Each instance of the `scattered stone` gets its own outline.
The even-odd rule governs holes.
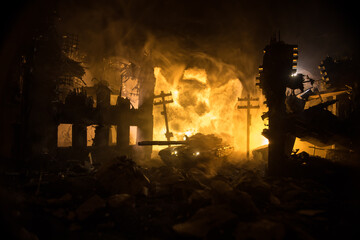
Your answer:
[[[132,195],[126,194],[116,194],[109,197],[108,202],[109,206],[113,208],[117,208],[126,205],[132,205],[131,196]]]
[[[115,224],[113,221],[108,221],[110,222],[102,223],[98,224],[97,226],[97,230],[105,230],[114,228]]]
[[[259,240],[280,240],[284,239],[286,231],[284,225],[281,223],[270,221],[266,219],[261,219],[261,220],[254,222],[242,222],[238,223],[238,224],[235,231],[236,240],[246,240],[250,239]]]
[[[147,194],[147,190],[143,187],[149,188],[150,183],[149,179],[145,175],[140,167],[136,165],[136,163],[131,160],[124,157],[119,157],[121,158],[116,158],[100,167],[98,171],[96,176],[101,185],[102,188],[110,194],[126,193],[132,195],[142,195]]]
[[[272,194],[270,196],[270,203],[274,205],[279,206],[281,203],[282,202],[278,199],[280,198],[278,198]]]
[[[194,190],[191,195],[190,195],[188,199],[188,203],[194,205],[199,206],[203,206],[211,204],[212,200],[212,197],[210,191],[206,190]]]
[[[253,168],[254,163],[248,161],[237,164],[233,163],[224,164],[215,171],[207,171],[204,163],[188,169],[180,169],[168,166],[145,169],[138,166],[131,160],[124,158],[117,158],[102,165],[95,174],[67,176],[63,180],[58,177],[51,180],[52,174],[46,175],[47,185],[42,185],[42,194],[34,196],[33,186],[28,186],[30,195],[25,190],[23,201],[9,209],[11,201],[4,202],[5,197],[11,196],[5,192],[0,200],[2,209],[9,211],[4,214],[7,226],[16,224],[14,230],[9,228],[9,234],[19,234],[22,227],[25,239],[34,239],[52,236],[51,231],[62,233],[61,237],[75,239],[79,238],[96,239],[101,234],[102,238],[116,239],[142,239],[146,237],[154,239],[200,238],[205,239],[306,239],[339,238],[340,234],[347,233],[349,236],[355,232],[349,223],[356,225],[356,208],[358,201],[351,195],[343,196],[343,188],[345,181],[341,178],[333,178],[341,192],[335,192],[332,186],[316,180],[294,177],[263,177],[260,171]],[[37,220],[36,226],[32,228],[32,218]],[[348,213],[344,213],[343,209],[353,212],[350,218]],[[332,223],[335,218],[339,223]],[[35,234],[29,233],[26,228]]]
[[[269,184],[264,181],[259,175],[254,172],[250,171],[248,171],[238,180],[238,184],[236,186],[237,189],[247,192],[256,199],[269,199],[271,193],[271,189]]]
[[[240,191],[234,191],[230,192],[227,192],[227,194],[223,195],[219,202],[220,202],[227,205],[233,212],[237,214],[240,219],[249,220],[247,221],[252,220],[257,218],[260,214],[259,210],[255,204],[252,198],[248,193]]]
[[[152,168],[150,171],[150,176],[152,180],[153,181],[165,184],[173,184],[180,181],[184,181],[186,179],[180,170],[173,167],[166,166],[162,166],[158,168]]]
[[[82,229],[82,228],[79,224],[73,223],[72,223],[69,228],[70,231],[78,231]]]
[[[219,194],[224,194],[224,193],[233,191],[233,189],[230,185],[230,184],[223,180],[217,179],[215,179],[210,182],[210,186],[212,190]]]
[[[67,219],[71,221],[75,219],[76,217],[76,213],[73,211],[69,211],[67,217]]]
[[[201,209],[196,212],[196,214],[187,221],[183,223],[176,224],[173,226],[173,230],[182,235],[191,236],[201,238],[205,238],[211,230],[215,228],[219,229],[223,227],[231,222],[236,221],[237,217],[236,215],[227,209],[223,206],[219,205],[212,205],[214,206],[209,206]]]
[[[35,234],[31,232],[30,232],[26,229],[25,228],[21,228],[18,234],[19,239],[24,240],[39,240],[38,236]]]
[[[50,205],[62,205],[71,201],[72,199],[72,195],[69,193],[64,194],[62,197],[59,198],[49,199],[48,198],[47,203]]]
[[[76,214],[79,220],[84,220],[94,213],[97,210],[105,207],[106,206],[106,202],[100,196],[96,195],[93,196],[87,200],[81,205],[76,209]]]
[[[59,208],[59,209],[51,211],[51,212],[54,216],[58,218],[62,218],[66,216],[65,210],[63,208]]]
[[[297,211],[297,213],[302,214],[300,215],[310,216],[314,216],[325,212],[324,210],[308,209],[305,209]]]

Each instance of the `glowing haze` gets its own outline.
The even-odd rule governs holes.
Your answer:
[[[238,102],[236,98],[240,97],[243,89],[241,82],[237,78],[230,79],[224,84],[220,86],[211,86],[207,81],[207,74],[205,69],[197,68],[188,68],[183,71],[183,76],[176,81],[170,81],[163,76],[162,69],[158,67],[153,71],[156,78],[155,94],[159,94],[162,91],[172,93],[173,103],[167,104],[167,108],[170,130],[174,135],[174,140],[182,140],[185,135],[190,136],[199,132],[206,134],[215,134],[223,138],[224,142],[234,145],[237,151],[246,151],[246,113],[237,109]],[[261,135],[264,125],[259,115],[262,111],[253,111],[253,123],[251,141],[251,147],[252,149],[267,143],[265,138]],[[163,110],[162,106],[154,106],[154,140],[166,140],[165,133],[166,132],[164,118],[161,114]]]

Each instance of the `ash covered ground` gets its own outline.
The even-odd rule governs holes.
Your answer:
[[[189,168],[178,168],[163,164],[159,159],[140,165],[125,157],[115,157],[95,167],[87,165],[74,165],[61,172],[55,170],[18,172],[1,172],[1,226],[3,239],[355,239],[359,234],[358,226],[359,220],[359,168],[354,165],[344,165],[303,153],[294,155],[287,160],[288,176],[274,178],[266,177],[266,161],[257,159],[243,160],[237,152],[224,159],[208,159]]]

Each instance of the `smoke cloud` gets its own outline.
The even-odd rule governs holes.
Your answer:
[[[273,33],[280,31],[282,40],[292,44],[299,44],[300,53],[299,62],[299,70],[303,70],[311,75],[318,76],[317,66],[326,55],[336,55],[353,54],[358,34],[358,30],[351,27],[355,24],[353,17],[349,17],[350,6],[340,5],[327,1],[304,1],[300,2],[268,1],[205,1],[201,0],[193,1],[188,0],[178,1],[168,0],[98,1],[60,1],[58,5],[59,13],[63,20],[61,24],[63,31],[71,32],[79,35],[81,49],[87,53],[87,61],[91,69],[101,66],[101,61],[103,57],[120,56],[134,62],[140,61],[139,57],[145,51],[151,52],[154,64],[162,69],[164,75],[171,83],[178,80],[181,73],[186,67],[200,67],[208,70],[210,84],[224,84],[223,79],[239,78],[245,88],[252,90],[257,67],[261,63],[262,51]],[[220,78],[226,74],[231,76]]]
[[[8,69],[9,55],[16,53],[25,40],[30,44],[33,31],[43,22],[44,16],[56,10],[58,29],[60,33],[70,33],[79,35],[80,50],[84,55],[84,62],[89,72],[85,79],[90,85],[93,78],[108,80],[113,88],[119,88],[115,79],[107,78],[104,60],[119,59],[141,65],[144,53],[151,56],[154,66],[159,68],[163,77],[170,86],[178,86],[185,69],[194,68],[205,69],[207,74],[207,85],[213,89],[209,100],[215,95],[230,94],[227,87],[239,87],[232,95],[241,97],[246,90],[255,93],[255,79],[262,57],[262,50],[274,33],[280,31],[281,39],[288,43],[299,45],[299,55],[298,70],[319,78],[317,66],[326,56],[351,56],[358,53],[359,27],[357,8],[346,2],[330,1],[276,1],[195,0],[151,0],[107,0],[103,1],[89,0],[70,1],[65,0],[52,3],[42,0],[34,0],[25,5],[23,13],[18,14],[19,20],[12,25],[11,34],[2,49],[1,57],[3,69]],[[207,102],[199,102],[193,106],[181,103],[185,106],[191,106],[199,116],[205,116],[209,111]],[[224,104],[233,104],[225,99]],[[2,79],[6,79],[6,73],[4,73]],[[6,84],[2,82],[2,89]]]

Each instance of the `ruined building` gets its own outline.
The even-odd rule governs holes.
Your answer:
[[[124,155],[146,159],[150,158],[151,152],[151,146],[137,149],[135,141],[152,139],[153,125],[152,121],[153,91],[154,85],[153,66],[147,57],[143,57],[137,78],[139,89],[139,106],[136,110],[131,104],[129,99],[118,96],[116,104],[110,105],[111,89],[105,84],[100,82],[91,87],[85,86],[82,77],[85,72],[80,62],[73,58],[78,46],[78,41],[74,41],[75,37],[68,34],[60,37],[53,24],[47,23],[35,33],[31,33],[32,37],[18,51],[8,81],[10,91],[8,96],[2,96],[12,105],[6,105],[9,116],[3,121],[4,135],[7,139],[7,143],[2,147],[1,156],[15,159],[22,167],[24,162],[31,164],[33,159],[46,158],[63,160],[71,158],[79,160],[88,159],[91,151],[93,156],[102,151],[110,158],[115,155]],[[130,127],[134,130],[135,139],[130,147]]]
[[[138,140],[152,138],[152,105],[143,104],[137,110],[132,106],[129,99],[118,96],[115,106],[110,104],[110,99],[111,91],[107,85],[100,83],[92,87],[86,87],[75,89],[68,94],[64,103],[57,103],[55,116],[57,120],[57,127],[64,124],[71,125],[71,140],[68,146],[71,150],[83,152],[85,155],[90,151],[98,150],[103,151],[109,148],[119,155],[125,155],[135,157],[135,151],[138,157],[149,158],[151,154],[151,147],[137,149],[135,145]],[[134,128],[135,139],[130,146],[130,128]],[[69,151],[69,148],[56,148],[63,152]],[[93,96],[86,92],[95,92]],[[62,133],[58,129],[58,134]],[[89,133],[94,130],[94,134]]]
[[[314,80],[301,74],[296,74],[296,67],[298,59],[298,49],[296,45],[290,45],[274,38],[264,49],[263,63],[259,68],[258,84],[266,98],[266,103],[270,110],[262,116],[269,119],[268,129],[264,129],[263,133],[269,140],[268,155],[268,170],[270,175],[284,175],[287,170],[286,161],[293,153],[295,137],[314,145],[314,150],[318,147],[330,147],[330,149],[320,149],[328,151],[327,157],[332,159],[339,158],[344,160],[358,157],[359,142],[358,137],[359,130],[358,123],[359,118],[358,95],[358,73],[356,60],[345,59],[337,61],[329,57],[324,60],[319,67],[323,76],[320,85],[322,89],[314,88]],[[304,83],[310,83],[310,87],[304,90]],[[300,91],[295,94],[295,90]]]

